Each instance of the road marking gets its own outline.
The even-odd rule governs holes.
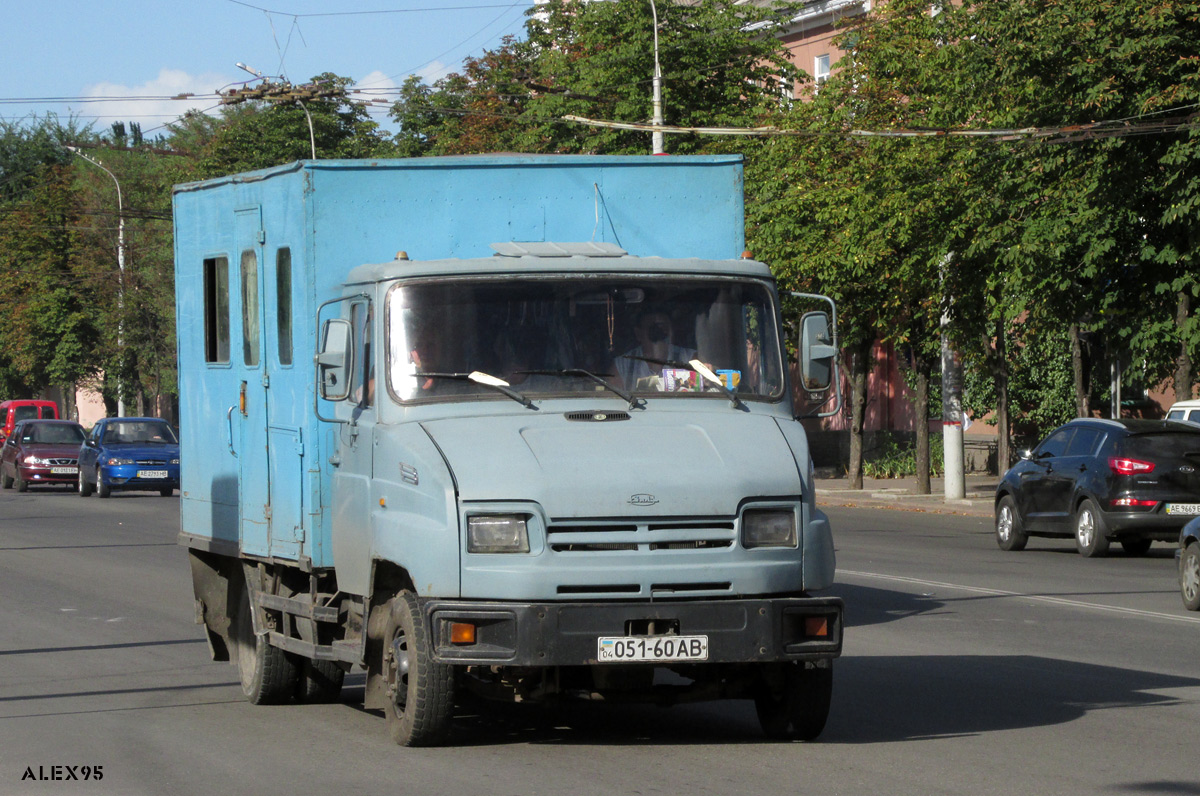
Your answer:
[[[1127,615],[1160,619],[1191,624],[1200,624],[1200,616],[1180,615],[1100,604],[1044,595],[1009,591],[927,580],[909,577],[839,569],[837,574],[873,579],[896,581],[929,587],[937,587],[1006,598],[1020,598],[1059,606],[1088,609]]]

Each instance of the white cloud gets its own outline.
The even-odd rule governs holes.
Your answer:
[[[82,96],[96,99],[76,111],[89,118],[95,118],[96,129],[101,132],[115,121],[139,122],[144,133],[171,122],[193,109],[208,112],[215,112],[219,103],[214,94],[231,82],[229,76],[216,73],[191,75],[182,70],[162,69],[156,78],[137,86],[128,86],[112,83],[100,83],[86,86]],[[170,99],[181,94],[192,94],[196,96],[181,100]]]

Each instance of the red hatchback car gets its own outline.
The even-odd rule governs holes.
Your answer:
[[[15,483],[19,492],[25,492],[30,485],[47,484],[76,484],[78,475],[78,454],[85,437],[83,429],[77,422],[56,420],[26,420],[18,423],[4,443],[0,456],[0,486],[7,490]]]

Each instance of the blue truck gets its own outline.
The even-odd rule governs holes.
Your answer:
[[[786,354],[780,297],[768,266],[744,256],[742,165],[739,157],[509,156],[313,161],[177,186],[173,193],[182,450],[180,543],[188,549],[198,622],[204,626],[213,658],[236,664],[246,699],[254,703],[338,700],[346,672],[365,669],[364,707],[383,711],[395,742],[413,747],[450,741],[456,694],[515,700],[752,700],[769,737],[814,739],[825,726],[832,692],[832,663],[842,650],[843,604],[819,593],[834,581],[834,551],[829,523],[814,501],[811,455],[793,407],[792,380],[800,377],[809,397],[829,388],[837,338],[827,312],[808,312],[799,324],[797,377]]]

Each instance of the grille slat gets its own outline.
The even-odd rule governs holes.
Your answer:
[[[585,521],[552,522],[546,531],[550,550],[559,553],[596,553],[617,551],[647,553],[662,551],[698,551],[727,549],[734,545],[736,534],[735,523],[727,518],[668,520],[650,518],[640,523]]]

